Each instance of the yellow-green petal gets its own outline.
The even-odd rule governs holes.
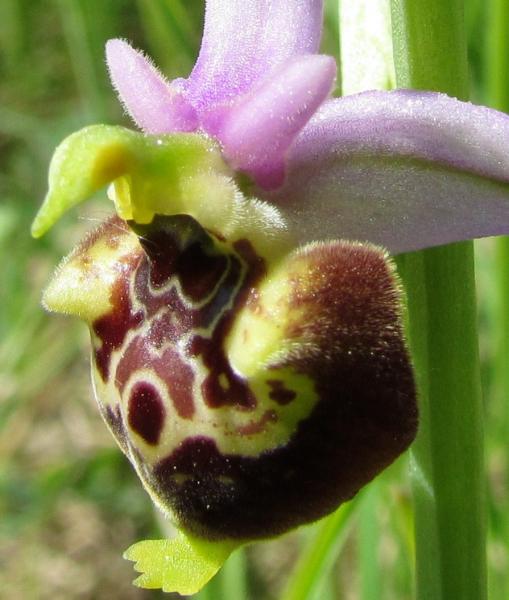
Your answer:
[[[202,203],[205,196],[210,201],[210,190],[227,191],[226,196],[233,196],[234,191],[229,189],[229,171],[222,159],[218,146],[213,140],[198,134],[180,134],[157,136],[148,136],[117,126],[93,125],[76,132],[64,140],[55,151],[49,170],[49,190],[32,226],[32,234],[36,237],[42,236],[67,210],[80,203],[111,182],[116,182],[118,188],[115,201],[120,216],[125,219],[132,218],[140,222],[150,222],[154,213],[171,214],[193,210],[194,205]],[[124,185],[127,178],[130,186]]]

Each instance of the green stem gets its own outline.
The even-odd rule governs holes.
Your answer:
[[[222,568],[219,574],[221,585],[221,593],[219,597],[222,600],[244,600],[248,597],[247,586],[247,558],[243,547],[233,553]]]
[[[421,600],[486,599],[485,516],[482,406],[481,402],[472,242],[466,242],[402,256],[398,262],[408,295],[409,335],[420,395],[421,422],[419,435],[413,447],[412,481],[414,494],[417,573],[417,598]],[[462,4],[461,0],[392,0],[392,8],[397,86],[442,91],[461,98],[468,96],[468,82]]]
[[[491,0],[488,7],[486,58],[486,101],[493,107],[509,113],[509,2],[505,0]],[[509,358],[509,312],[506,308],[509,304],[509,237],[503,237],[496,241],[495,268],[496,300],[494,308],[493,322],[495,341],[494,388],[494,398],[496,406],[507,407],[506,399],[509,395],[509,370],[507,366]],[[509,413],[501,408],[501,428],[505,433],[509,432]]]
[[[488,20],[486,30],[487,45],[486,50],[486,66],[488,102],[493,107],[503,111],[509,111],[509,4],[508,0],[490,0],[488,10]]]
[[[502,237],[496,240],[494,265],[490,272],[495,281],[493,310],[490,316],[490,333],[494,341],[493,380],[492,393],[490,400],[490,408],[496,421],[497,439],[503,440],[505,446],[509,435],[509,369],[509,312],[507,308],[509,304],[509,237]],[[486,27],[485,70],[487,76],[485,88],[485,101],[495,108],[509,113],[509,2],[505,0],[491,0],[488,4]],[[509,541],[507,519],[499,518],[499,514],[507,514],[508,501],[507,491],[497,503],[496,494],[491,494],[496,517],[493,521],[492,530],[498,541],[505,545],[507,551]],[[496,585],[501,597],[508,597],[509,585],[505,572],[499,577],[496,570],[490,585],[494,589]],[[505,467],[509,466],[509,448],[505,455]]]
[[[463,16],[463,0],[426,0],[392,0],[393,43],[398,87],[409,87],[417,89],[429,89],[445,92],[458,97],[466,98],[468,94],[468,70],[466,58],[466,43]]]

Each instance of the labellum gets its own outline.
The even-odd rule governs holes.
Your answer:
[[[401,333],[398,285],[383,252],[376,248],[343,242],[309,245],[289,254],[274,265],[256,252],[248,239],[225,240],[203,229],[191,216],[156,216],[150,225],[134,226],[137,238],[120,219],[111,219],[80,246],[57,275],[64,279],[69,268],[74,276],[96,278],[98,260],[105,262],[93,287],[107,286],[110,306],[90,321],[96,396],[102,414],[123,451],[127,454],[156,504],[168,512],[179,527],[205,539],[251,539],[271,536],[325,515],[346,500],[404,450],[413,439],[416,423],[413,379]]]

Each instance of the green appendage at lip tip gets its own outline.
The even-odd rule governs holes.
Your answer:
[[[172,134],[157,136],[150,136],[118,126],[92,125],[72,134],[57,147],[51,162],[49,173],[49,191],[32,225],[31,232],[33,237],[38,238],[45,234],[66,211],[82,202],[110,183],[125,175],[130,175],[164,181],[169,190],[179,192],[181,180],[196,173],[225,172],[217,145],[210,139],[198,134]],[[144,197],[132,201],[139,202],[138,209],[146,210]]]
[[[193,595],[202,589],[218,571],[233,551],[241,545],[237,542],[229,541],[211,542],[190,537],[180,531],[176,538],[170,539],[140,541],[129,548],[124,554],[124,558],[135,562],[134,569],[142,574],[133,583],[139,587],[150,589],[161,589],[165,592],[177,592],[183,595]]]
[[[135,143],[135,134],[124,128],[92,125],[70,135],[57,147],[51,161],[48,180],[49,190],[33,222],[31,230],[33,237],[38,238],[45,234],[66,211],[83,201],[126,171],[128,159],[128,148]]]

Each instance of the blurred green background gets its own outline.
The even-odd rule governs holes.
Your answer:
[[[97,413],[89,384],[87,331],[79,322],[46,315],[39,304],[41,290],[59,259],[69,251],[82,234],[104,218],[111,207],[101,197],[68,216],[47,236],[36,242],[29,237],[30,222],[45,192],[47,167],[54,147],[68,134],[85,125],[98,122],[129,124],[109,84],[103,56],[104,42],[111,37],[122,37],[148,52],[169,77],[186,75],[194,63],[202,28],[203,0],[1,0],[0,5],[0,280],[0,599],[136,599],[169,597],[158,592],[132,588],[133,566],[122,559],[121,552],[138,539],[161,536],[158,518],[127,460],[121,455]],[[332,518],[269,543],[257,544],[232,557],[223,571],[200,595],[201,600],[343,599],[382,600],[412,598],[413,579],[412,512],[407,478],[408,458],[404,457]],[[491,599],[509,599],[509,498],[507,477],[509,454],[509,401],[497,388],[495,351],[498,336],[493,270],[493,241],[478,244],[480,338],[485,398],[490,535],[488,550]],[[466,4],[473,99],[487,103],[486,68],[488,29],[483,1],[471,0]],[[329,1],[323,49],[337,56],[338,41],[336,0]]]

